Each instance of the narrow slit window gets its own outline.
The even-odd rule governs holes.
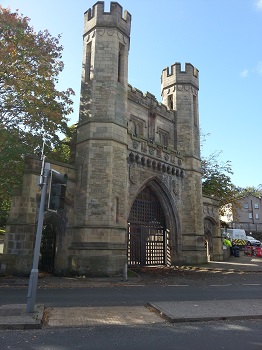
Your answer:
[[[140,132],[141,127],[139,123],[136,123],[136,135],[139,136],[141,135],[141,130]]]
[[[119,199],[120,198],[116,197],[116,223],[119,223]]]
[[[194,125],[197,126],[198,126],[198,118],[197,103],[197,99],[195,95],[193,95],[193,111]]]
[[[143,121],[139,120],[138,118],[134,118],[133,122],[132,123],[132,132],[133,136],[137,137],[139,136],[143,136]]]
[[[123,83],[124,81],[124,44],[123,46],[120,42],[119,46],[118,63],[118,82]]]
[[[166,133],[160,132],[159,133],[160,144],[165,148],[169,147],[168,146],[168,135]]]
[[[85,82],[86,82],[90,81],[91,65],[91,41],[88,45],[87,43],[86,51],[86,55],[85,72]]]
[[[168,107],[171,111],[172,110],[174,109],[173,102],[173,95],[168,95]]]

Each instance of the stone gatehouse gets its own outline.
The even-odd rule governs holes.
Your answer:
[[[130,39],[131,15],[115,2],[111,3],[110,12],[104,12],[104,3],[99,1],[84,14],[83,56],[80,110],[76,141],[72,164],[51,163],[51,168],[68,175],[65,208],[54,212],[46,211],[42,238],[40,268],[57,274],[112,275],[121,273],[126,266],[172,265],[205,263],[208,258],[222,260],[223,256],[219,225],[218,202],[202,196],[198,104],[199,72],[193,65],[186,63],[183,69],[179,62],[162,71],[161,80],[162,102],[158,102],[153,94],[142,92],[128,84],[128,58]],[[11,272],[27,274],[31,270],[38,209],[37,195],[39,191],[37,181],[41,167],[40,159],[27,157],[22,190],[14,195],[7,229],[4,253],[1,257],[1,269]]]

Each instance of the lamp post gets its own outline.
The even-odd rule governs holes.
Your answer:
[[[38,278],[38,266],[40,250],[40,247],[42,235],[43,222],[44,218],[45,204],[46,194],[47,190],[48,178],[50,174],[50,163],[45,163],[43,157],[42,161],[42,166],[39,186],[42,188],[41,198],[39,211],[38,216],[38,220],[36,237],[35,244],[34,253],[33,266],[31,271],[28,290],[27,299],[27,313],[34,312],[36,293]]]

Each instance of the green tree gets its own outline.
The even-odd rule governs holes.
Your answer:
[[[238,187],[238,197],[243,197],[251,195],[257,197],[261,197],[262,195],[262,189],[260,184],[257,188],[253,186],[249,186],[244,188],[240,187]]]
[[[56,38],[51,36],[47,30],[36,33],[29,23],[29,18],[19,14],[18,11],[13,12],[9,9],[5,9],[0,4],[0,166],[0,203],[10,200],[11,189],[21,183],[23,168],[23,160],[26,153],[40,154],[43,138],[50,151],[61,144],[59,135],[67,133],[68,115],[73,112],[71,96],[75,93],[70,88],[65,91],[59,91],[57,87],[58,77],[64,67],[62,60],[63,47],[59,43],[60,36]]]
[[[71,161],[71,156],[73,152],[75,144],[76,134],[76,125],[74,124],[68,128],[66,137],[65,137],[57,147],[51,150],[46,154],[48,158],[48,159],[67,163]]]
[[[5,200],[1,202],[0,203],[0,232],[1,234],[1,229],[4,229],[6,225],[6,222],[8,218],[8,214],[10,209],[10,202],[9,200]]]
[[[18,12],[12,13],[9,9],[5,9],[0,6],[0,116],[1,128],[10,130],[17,129],[23,134],[26,134],[29,139],[35,146],[39,145],[39,139],[42,140],[44,134],[46,142],[53,143],[59,142],[58,132],[66,133],[67,127],[67,115],[72,112],[72,101],[70,97],[74,92],[70,89],[64,91],[60,91],[55,88],[58,81],[58,76],[62,71],[64,66],[61,60],[63,47],[59,45],[59,38],[52,37],[47,30],[35,33],[33,27],[29,27],[29,18],[18,15]]]
[[[220,201],[221,214],[223,214],[223,209],[226,204],[235,202],[238,194],[238,190],[234,184],[232,183],[230,175],[234,174],[233,173],[230,161],[223,162],[219,161],[219,156],[222,151],[217,151],[205,158],[203,156],[201,161],[203,174],[202,181],[202,190],[204,195],[216,198]]]

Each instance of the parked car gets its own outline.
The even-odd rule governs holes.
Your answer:
[[[247,241],[246,245],[253,246],[260,246],[261,244],[261,242],[253,237],[251,236],[246,236],[247,240]]]

